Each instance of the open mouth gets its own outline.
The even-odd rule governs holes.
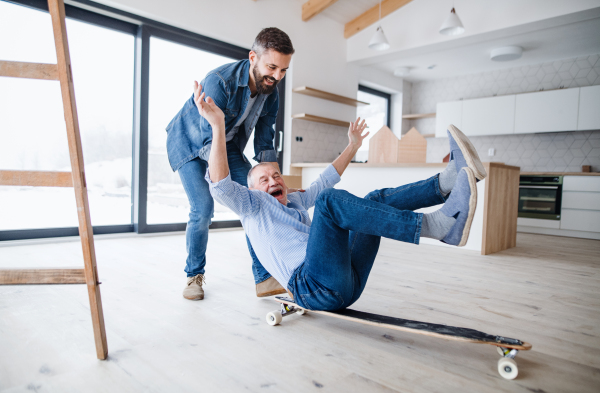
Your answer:
[[[280,197],[282,194],[283,193],[282,190],[278,189],[279,190],[276,190],[270,193],[270,195],[276,198]]]
[[[272,85],[276,82],[275,81],[274,79],[270,79],[265,77],[264,80],[267,84]]]

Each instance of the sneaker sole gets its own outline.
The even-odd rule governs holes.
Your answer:
[[[202,300],[204,299],[204,295],[193,297],[187,297],[184,295],[183,297],[188,300]]]
[[[459,147],[463,155],[468,166],[473,172],[474,176],[479,180],[483,180],[488,175],[481,161],[475,148],[470,141],[467,136],[463,133],[456,127],[450,123],[448,130]]]
[[[256,294],[257,297],[267,297],[280,294],[286,294],[287,292],[285,289],[281,288],[282,289],[277,289],[272,291],[259,293]]]
[[[470,232],[471,225],[475,214],[477,202],[477,184],[476,177],[473,172],[470,168],[465,168],[467,175],[469,183],[471,193],[469,201],[469,212],[462,235],[461,240],[457,247],[462,247],[466,245]]]

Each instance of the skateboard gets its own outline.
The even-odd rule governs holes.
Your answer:
[[[520,350],[531,350],[532,344],[508,337],[492,335],[472,329],[403,319],[348,309],[337,311],[310,311],[312,313],[320,314],[380,327],[388,328],[405,332],[414,333],[465,342],[494,345],[501,356],[498,362],[498,372],[504,379],[514,379],[519,374],[515,358]],[[309,311],[295,304],[291,298],[276,295],[275,300],[281,304],[281,309],[267,313],[266,319],[268,324],[274,326],[282,323],[282,318],[294,314],[302,315]]]

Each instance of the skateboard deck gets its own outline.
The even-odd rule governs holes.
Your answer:
[[[267,322],[273,326],[281,323],[282,318],[295,313],[302,314],[309,312],[391,329],[400,331],[437,337],[450,340],[492,345],[496,346],[502,357],[498,363],[498,370],[502,377],[509,379],[514,379],[518,372],[514,358],[519,350],[531,350],[532,344],[517,339],[488,334],[474,329],[459,327],[409,320],[365,312],[349,309],[345,309],[337,311],[313,311],[304,309],[296,304],[291,298],[276,295],[275,300],[281,304],[281,311],[277,310],[267,314]]]

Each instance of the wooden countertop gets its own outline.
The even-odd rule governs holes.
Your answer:
[[[444,168],[448,163],[381,163],[377,164],[361,163],[350,163],[348,167],[376,168],[423,168],[434,167]],[[326,167],[331,163],[293,163],[291,167],[297,168]],[[502,167],[512,169],[519,169],[519,167],[506,165],[506,164],[495,162],[484,162],[482,164],[488,168],[492,166],[495,167]]]
[[[521,175],[532,176],[600,176],[600,172],[521,172]]]
[[[446,163],[387,163],[375,164],[363,163],[350,163],[349,166],[352,167],[379,168],[408,168],[431,167],[444,167],[448,164]],[[292,163],[291,167],[301,168],[318,167],[325,167],[332,163]]]

